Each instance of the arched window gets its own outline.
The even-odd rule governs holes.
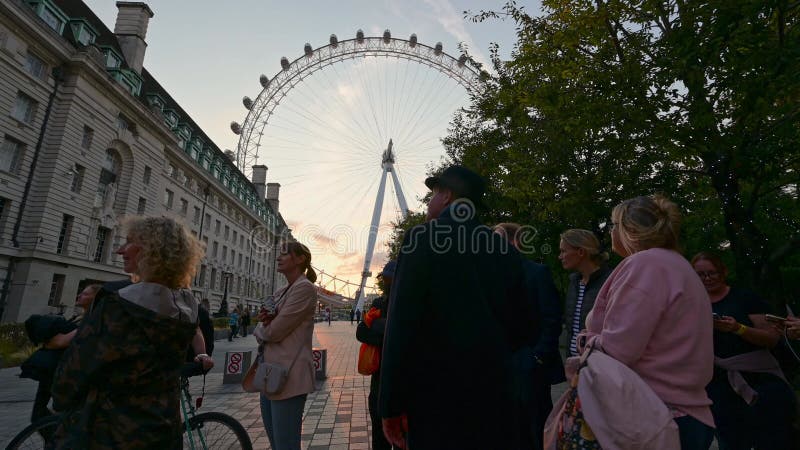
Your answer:
[[[118,153],[112,149],[107,149],[104,159],[101,166],[101,170],[94,205],[96,207],[112,208],[116,197],[118,179],[121,169],[121,159]]]

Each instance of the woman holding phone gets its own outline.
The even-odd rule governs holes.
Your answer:
[[[770,309],[769,305],[754,293],[747,290],[729,286],[726,281],[728,270],[718,255],[708,252],[701,252],[692,258],[691,263],[707,291],[715,316],[713,321],[715,366],[714,375],[706,390],[713,403],[712,408],[721,449],[789,449],[791,444],[791,424],[794,411],[794,396],[780,369],[778,363],[768,350],[778,343],[780,335],[767,320],[766,316]]]

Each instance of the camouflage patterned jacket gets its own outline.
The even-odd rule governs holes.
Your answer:
[[[172,290],[154,283],[117,283],[107,283],[98,296],[91,314],[85,318],[70,346],[66,351],[56,372],[52,391],[55,409],[65,415],[56,433],[55,449],[89,448],[94,449],[160,449],[181,448],[181,421],[179,401],[179,372],[197,326],[197,304],[188,290]]]

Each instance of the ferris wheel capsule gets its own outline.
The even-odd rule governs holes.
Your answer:
[[[304,52],[307,58],[308,57],[312,57],[313,55],[313,49],[310,43],[306,43],[304,47]]]
[[[416,34],[412,34],[410,37],[409,42],[410,47],[414,48],[416,45],[418,41],[417,35]]]
[[[391,34],[389,29],[386,29],[383,34],[383,41],[386,45],[387,44],[391,41]]]
[[[234,121],[232,123],[231,121],[230,127],[233,133],[239,135],[241,134],[241,128],[240,124]]]
[[[467,56],[463,54],[459,57],[458,61],[458,65],[459,67],[463,67],[465,64],[467,60]]]
[[[439,42],[435,45],[434,52],[436,56],[438,56],[442,54],[443,50],[443,46],[441,42]]]
[[[248,96],[244,96],[242,100],[244,106],[247,110],[251,110],[252,106],[252,101]]]
[[[269,85],[269,79],[266,75],[262,74],[259,78],[259,81],[262,87],[265,88]]]
[[[363,31],[359,29],[356,34],[356,39],[357,43],[362,44],[363,44],[364,40],[364,33]]]
[[[337,47],[338,45],[338,39],[336,35],[335,34],[331,34],[329,42],[333,47]]]
[[[282,57],[280,62],[283,70],[288,70],[290,66],[290,64],[288,58],[284,57]]]

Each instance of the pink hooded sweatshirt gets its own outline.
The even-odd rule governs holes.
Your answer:
[[[641,377],[667,406],[676,411],[676,415],[689,415],[710,426],[715,426],[709,406],[711,402],[704,389],[713,376],[713,326],[711,304],[705,288],[688,261],[675,251],[659,248],[653,248],[628,256],[616,267],[599,292],[594,307],[587,317],[585,335],[594,340],[605,353],[626,365]]]

